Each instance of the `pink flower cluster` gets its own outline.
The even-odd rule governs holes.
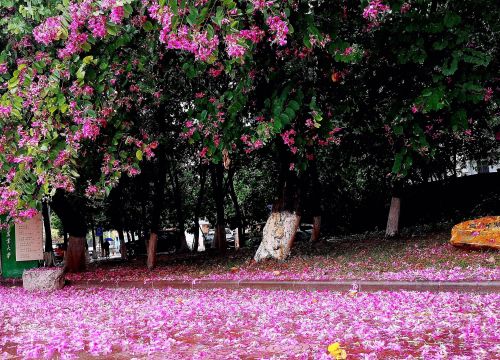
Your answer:
[[[264,145],[263,141],[259,139],[252,141],[249,135],[245,134],[241,136],[241,140],[247,147],[244,152],[248,154],[255,150],[262,148]]]
[[[274,1],[264,0],[250,0],[252,3],[255,11],[260,10],[266,9],[268,7],[272,6],[274,3]]]
[[[195,30],[191,31],[189,29],[185,24],[178,29],[177,34],[171,33],[163,38],[159,39],[163,42],[166,42],[167,48],[187,51],[193,53],[197,60],[206,61],[217,49],[219,42],[219,38],[215,36],[209,40],[207,32],[199,32]]]
[[[294,154],[297,152],[298,148],[294,145],[295,143],[295,139],[296,131],[293,129],[289,129],[291,130],[284,131],[281,135],[283,141],[285,145],[287,145],[290,149],[290,151]]]
[[[117,24],[121,24],[122,21],[124,16],[124,10],[123,6],[115,6],[117,7],[113,7],[110,14],[110,21]]]
[[[271,16],[266,20],[266,24],[268,25],[271,32],[274,33],[274,38],[272,39],[272,43],[276,43],[281,46],[287,45],[287,35],[289,31],[287,23],[279,16]]]
[[[389,6],[382,3],[382,0],[370,0],[370,1],[368,5],[363,11],[363,17],[368,20],[376,22],[380,16],[381,16],[387,13],[391,10]]]
[[[0,105],[0,117],[9,117],[11,113],[12,109],[12,106],[8,105]]]
[[[240,41],[241,37],[235,34],[231,34],[226,36],[225,40],[227,53],[228,53],[229,57],[238,58],[239,58],[243,57],[246,51],[246,47],[241,44]]]
[[[88,22],[88,26],[92,33],[95,38],[101,38],[105,37],[107,33],[106,24],[106,17],[103,15],[98,15],[100,16],[95,16],[89,19]]]
[[[48,45],[57,39],[62,28],[61,21],[60,17],[49,17],[42,23],[33,29],[33,35],[36,41],[45,45]]]

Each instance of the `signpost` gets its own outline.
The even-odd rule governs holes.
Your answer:
[[[1,253],[1,276],[5,278],[21,278],[23,270],[38,267],[38,260],[43,259],[43,228],[41,216],[40,214],[24,223],[15,225],[1,231],[0,251]]]

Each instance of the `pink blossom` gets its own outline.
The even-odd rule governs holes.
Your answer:
[[[409,12],[411,8],[411,4],[407,3],[403,3],[400,9],[400,12],[403,14]]]
[[[95,38],[101,38],[105,37],[107,33],[106,26],[106,17],[103,15],[98,15],[100,16],[95,16],[89,19],[88,24],[89,29],[93,32],[92,33]]]
[[[123,6],[116,6],[111,10],[110,17],[110,21],[117,24],[121,24],[122,21],[124,16],[124,10]]]
[[[33,35],[36,41],[45,45],[47,45],[57,39],[62,28],[61,21],[60,17],[49,17],[42,23],[33,29]]]
[[[229,56],[230,57],[237,58],[241,57],[245,54],[246,50],[244,46],[239,43],[239,37],[235,35],[231,34],[227,35],[225,39],[227,52]]]
[[[92,197],[99,193],[99,188],[97,186],[93,185],[89,185],[85,190],[85,195],[90,198],[91,197]]]
[[[274,0],[273,1],[265,0],[249,0],[252,2],[255,11],[260,10],[266,9],[274,4]]]
[[[199,155],[201,158],[205,158],[208,151],[208,147],[203,147],[199,154]]]
[[[368,5],[363,11],[363,17],[371,21],[377,21],[377,20],[379,16],[389,12],[390,11],[390,7],[389,6],[382,3],[382,0],[370,0],[369,4]]]
[[[0,63],[0,75],[3,74],[7,73],[8,69],[7,64],[5,63]]]
[[[490,101],[491,97],[492,99],[493,93],[493,89],[490,87],[489,87],[485,89],[484,97],[484,101],[486,102]]]
[[[12,109],[12,106],[8,105],[0,105],[0,117],[9,117],[11,113]]]
[[[272,43],[276,43],[281,46],[287,45],[287,35],[289,31],[287,23],[279,16],[273,16],[266,19],[266,23],[269,27],[271,32],[274,33],[274,38],[272,39]]]

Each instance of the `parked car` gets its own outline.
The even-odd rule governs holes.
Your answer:
[[[171,252],[175,250],[175,246],[178,234],[176,230],[163,230],[158,232],[158,236],[157,253],[166,253]],[[127,253],[129,258],[133,258],[139,255],[145,255],[147,252],[145,239],[139,239],[132,242],[126,242]]]
[[[63,261],[64,257],[64,253],[65,249],[64,248],[64,244],[55,244],[57,245],[53,245],[53,249],[54,253],[55,261],[59,263]]]
[[[208,233],[208,234],[205,235],[204,239],[205,239],[204,243],[206,248],[212,247],[215,235],[215,231],[214,229],[210,229]],[[234,243],[235,239],[235,237],[234,233],[231,229],[227,228],[225,229],[226,235],[226,242],[229,243]]]

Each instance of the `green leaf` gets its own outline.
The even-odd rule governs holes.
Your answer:
[[[298,102],[294,100],[291,100],[288,105],[289,107],[295,111],[298,111],[300,108],[300,106]]]
[[[456,71],[458,67],[458,59],[457,57],[453,57],[453,58],[450,65],[449,60],[449,59],[446,60],[442,67],[442,72],[445,76],[449,76],[453,75]]]
[[[136,158],[140,161],[144,160],[143,159],[143,152],[141,150],[137,150],[136,153]]]
[[[451,28],[461,23],[461,17],[458,15],[451,12],[447,12],[445,15],[443,22],[446,27]]]
[[[150,21],[146,21],[143,25],[143,29],[146,31],[151,31],[153,29],[153,25]]]

